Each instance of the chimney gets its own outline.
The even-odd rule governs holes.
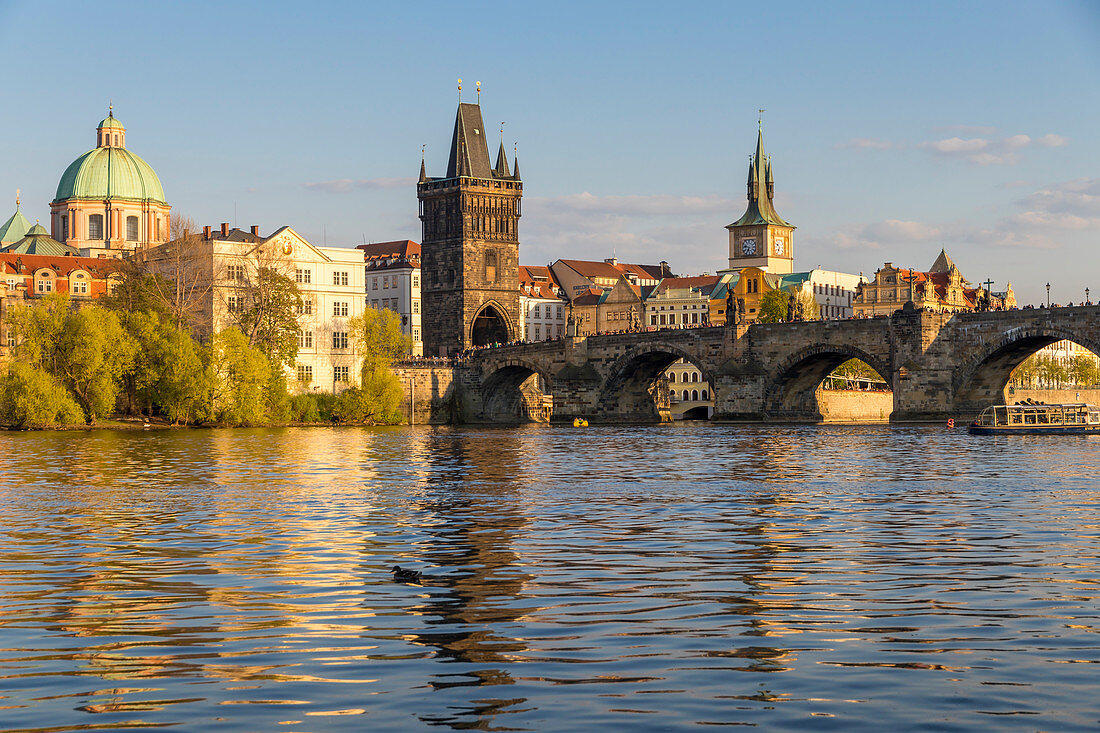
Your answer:
[[[207,225],[203,227],[204,238],[208,241],[211,237],[211,227]]]
[[[221,235],[224,237],[228,235],[228,227],[229,227],[228,223],[222,223],[221,226]]]
[[[662,277],[672,277],[672,273],[668,264],[667,261],[661,261],[659,262]]]
[[[605,262],[613,266],[617,266],[618,262],[617,257],[613,257],[611,258],[607,258],[606,257]]]
[[[251,225],[250,230],[251,234],[258,237],[259,235],[258,231],[259,229],[258,225]]]

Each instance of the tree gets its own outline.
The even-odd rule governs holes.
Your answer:
[[[94,424],[97,418],[113,410],[123,376],[130,370],[133,358],[133,342],[122,328],[116,313],[97,306],[71,310],[67,296],[58,294],[44,298],[36,306],[13,306],[9,315],[16,337],[15,359],[40,368],[58,378],[72,393],[83,408],[90,423]]]
[[[23,362],[14,362],[9,365],[7,374],[0,378],[0,419],[4,424],[20,428],[46,428],[84,423],[84,414],[64,386],[52,375],[42,369]]]
[[[258,348],[279,368],[293,364],[297,355],[299,325],[297,312],[302,303],[301,295],[294,280],[270,266],[261,265],[251,274],[246,266],[241,277],[236,280],[236,286],[227,291],[227,298],[234,298],[226,304],[230,320],[248,339],[249,345]]]
[[[155,309],[168,311],[177,330],[196,329],[208,313],[212,291],[220,275],[212,249],[200,233],[195,232],[194,221],[184,216],[176,216],[172,221],[169,242],[139,253],[134,259],[133,276],[139,278],[145,295],[156,302]],[[130,275],[123,274],[124,281]]]
[[[247,337],[235,328],[227,328],[213,336],[210,348],[210,414],[216,421],[228,425],[260,425],[285,418],[289,411],[289,399],[286,393],[286,384],[263,352],[249,345]]]
[[[777,289],[766,292],[761,296],[759,307],[758,322],[765,323],[779,323],[787,320],[788,293],[786,291]]]
[[[188,422],[203,417],[203,395],[208,392],[207,373],[201,357],[202,349],[188,333],[176,330],[172,317],[152,311],[123,314],[123,325],[136,345],[133,367],[124,379],[130,399],[139,401],[151,415],[154,406],[173,423]]]
[[[399,314],[387,309],[380,310],[371,308],[366,310],[362,315],[352,318],[349,323],[349,329],[358,351],[363,357],[363,373],[378,368],[388,368],[397,360],[408,354],[412,345],[411,338],[403,333]]]
[[[116,314],[100,307],[89,307],[70,313],[66,319],[58,347],[59,359],[57,376],[68,386],[86,412],[89,422],[94,425],[97,418],[113,411],[120,390],[121,378],[131,367],[134,355],[133,341],[123,329]]]

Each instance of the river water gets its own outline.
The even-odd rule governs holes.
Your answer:
[[[172,726],[179,730],[258,731],[409,730],[435,727],[490,730],[673,730],[706,724],[758,726],[768,730],[1094,730],[1100,727],[1100,438],[973,436],[939,427],[697,426],[487,429],[304,429],[0,434],[0,730],[51,731]],[[424,585],[396,583],[388,571],[395,564],[424,571]]]

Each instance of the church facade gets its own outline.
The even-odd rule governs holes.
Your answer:
[[[447,356],[472,347],[512,341],[520,337],[519,268],[518,222],[521,215],[522,183],[517,159],[511,172],[502,139],[495,166],[491,166],[480,105],[460,102],[456,116],[446,176],[428,178],[423,160],[417,189],[422,230],[421,255],[424,355]]]

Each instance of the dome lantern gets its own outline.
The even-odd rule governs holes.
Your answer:
[[[96,148],[109,147],[118,147],[125,148],[125,137],[126,129],[120,121],[113,117],[113,104],[109,108],[109,117],[102,119],[97,127],[97,137]]]

